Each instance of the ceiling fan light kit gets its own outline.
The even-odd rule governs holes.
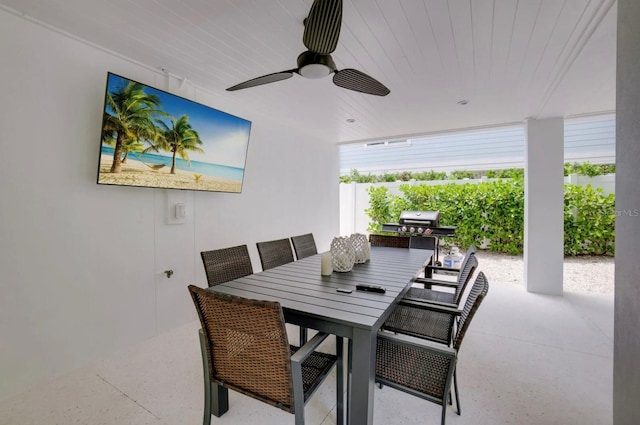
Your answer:
[[[297,59],[298,67],[297,73],[305,78],[314,79],[319,79],[327,76],[336,71],[336,67],[330,55],[317,54],[307,51],[300,54]]]
[[[294,73],[309,79],[320,79],[328,76],[333,73],[333,83],[339,87],[371,95],[384,96],[390,93],[388,88],[372,77],[360,71],[353,69],[338,70],[330,54],[336,49],[340,33],[342,17],[342,0],[315,0],[308,15],[304,20],[304,26],[303,43],[308,50],[300,54],[297,59],[298,68],[270,74],[249,80],[228,88],[227,91],[234,91],[271,83],[291,78]]]

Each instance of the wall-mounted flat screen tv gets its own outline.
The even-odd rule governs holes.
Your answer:
[[[97,180],[99,184],[241,193],[242,188],[251,126],[251,122],[215,109],[108,72],[105,96],[98,175]]]

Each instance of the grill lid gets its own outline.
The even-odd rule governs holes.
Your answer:
[[[406,225],[420,225],[424,226],[437,227],[439,222],[439,211],[403,211],[400,215],[399,224]]]

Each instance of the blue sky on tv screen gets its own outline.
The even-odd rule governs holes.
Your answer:
[[[224,165],[233,167],[244,168],[251,125],[250,121],[235,116],[181,97],[144,85],[146,93],[157,95],[161,101],[160,109],[177,118],[187,114],[192,128],[197,131],[204,144],[200,147],[205,151],[203,154],[191,151],[187,152],[191,161],[198,161]],[[107,82],[107,89],[110,93],[121,88],[131,80],[110,73]],[[170,127],[170,117],[157,117],[161,119]],[[168,152],[163,154],[169,156]]]

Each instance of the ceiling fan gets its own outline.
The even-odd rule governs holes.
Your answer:
[[[362,72],[354,69],[348,69],[337,70],[331,54],[336,49],[341,28],[342,14],[342,0],[315,0],[307,17],[304,21],[304,27],[303,42],[308,50],[300,54],[297,59],[297,68],[270,74],[255,78],[227,88],[226,91],[234,91],[275,82],[291,78],[294,73],[306,78],[317,79],[325,77],[333,73],[333,81],[337,86],[362,93],[380,96],[385,96],[390,93],[389,89],[377,80]]]

